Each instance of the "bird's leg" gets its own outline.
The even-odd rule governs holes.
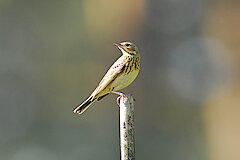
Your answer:
[[[120,95],[117,99],[118,106],[120,103],[120,98],[123,97],[123,100],[126,98],[130,104],[130,102],[128,98],[124,93],[115,91],[110,91],[110,93],[114,93],[115,94]]]

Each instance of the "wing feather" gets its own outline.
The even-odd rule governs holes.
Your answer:
[[[97,87],[93,92],[91,95],[93,98],[97,98],[99,93],[105,89],[118,75],[122,72],[125,65],[126,65],[127,59],[125,56],[121,56],[109,69],[105,75],[102,79]]]

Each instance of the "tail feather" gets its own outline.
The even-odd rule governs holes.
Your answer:
[[[82,114],[96,99],[97,98],[92,99],[92,97],[90,97],[82,103],[77,107],[75,108],[73,112],[75,113]]]

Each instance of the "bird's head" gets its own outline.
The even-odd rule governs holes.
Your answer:
[[[137,48],[133,43],[129,42],[122,42],[120,43],[114,43],[121,51],[123,55],[140,56],[139,55],[139,53]]]

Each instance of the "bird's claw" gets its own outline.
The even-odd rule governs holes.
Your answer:
[[[110,92],[115,94],[120,95],[117,99],[117,104],[120,105],[120,99],[122,96],[124,102],[125,99],[127,99],[130,105],[130,102],[127,96],[123,93],[122,92],[110,91]]]

